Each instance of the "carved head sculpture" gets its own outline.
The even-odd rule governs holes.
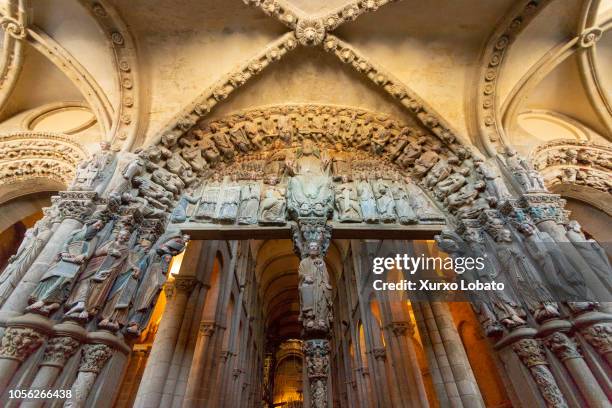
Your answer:
[[[505,146],[504,148],[504,152],[506,156],[511,157],[512,157],[518,154],[517,153],[515,149],[510,146]]]
[[[512,236],[510,230],[504,228],[499,230],[495,238],[496,242],[512,242]]]
[[[520,232],[527,236],[530,236],[536,233],[536,228],[533,224],[529,223],[522,223],[519,228]]]
[[[124,229],[123,229],[118,233],[117,237],[117,241],[122,243],[127,242],[130,238],[130,233],[128,230]]]
[[[581,226],[578,221],[574,220],[571,220],[567,225],[567,229],[570,231],[578,232],[578,233],[582,232],[582,230]]]
[[[302,149],[302,155],[311,155],[315,153],[314,149],[314,145],[312,141],[310,139],[306,139],[303,144]]]
[[[87,226],[85,237],[86,240],[92,239],[99,231],[101,231],[104,226],[104,222],[102,220],[98,219],[94,219],[92,220],[91,220],[86,224]]]
[[[344,174],[341,177],[342,184],[343,183],[347,183],[349,182],[349,178],[348,175]]]
[[[309,257],[314,258],[318,257],[320,254],[320,246],[318,242],[312,241],[308,243],[308,253]]]
[[[103,151],[109,151],[111,147],[111,143],[107,141],[104,141],[100,142],[100,149]]]
[[[146,251],[150,249],[152,245],[152,241],[146,238],[141,238],[140,243],[141,248],[142,248]]]

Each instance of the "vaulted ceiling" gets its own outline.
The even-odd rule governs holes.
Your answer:
[[[309,103],[342,104],[390,114],[409,124],[420,121],[392,92],[399,86],[424,101],[429,112],[443,121],[458,137],[478,145],[484,153],[493,154],[501,143],[511,143],[528,152],[535,145],[563,134],[563,129],[552,122],[577,123],[587,129],[586,136],[599,142],[612,138],[612,33],[612,0],[432,0],[427,2],[412,0],[131,0],[2,0],[3,53],[0,68],[0,134],[23,129],[25,120],[41,107],[69,101],[87,106],[96,116],[96,126],[73,136],[93,151],[98,140],[109,139],[119,148],[131,149],[154,140],[188,117],[197,104],[213,94],[218,101],[208,115],[213,117],[246,108],[283,103]],[[281,38],[301,35],[298,26],[320,22],[321,36],[328,35],[319,46],[290,46],[286,55],[274,54]],[[252,79],[236,85],[227,99],[216,95],[216,86],[252,64],[258,54],[268,66],[258,66]],[[365,71],[355,62],[349,64],[343,55],[326,52],[327,40],[337,37],[373,71]],[[538,126],[546,136],[529,134]],[[388,87],[379,81],[383,78],[394,86]]]

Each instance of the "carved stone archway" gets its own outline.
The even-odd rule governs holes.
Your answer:
[[[544,345],[566,362],[560,343],[576,344],[566,333],[577,333],[596,349],[590,351],[593,358],[609,358],[609,350],[600,346],[610,331],[610,316],[599,312],[594,302],[558,302],[535,295],[544,276],[521,275],[547,268],[540,260],[553,255],[537,246],[543,242],[564,248],[553,253],[584,275],[589,288],[606,297],[610,293],[595,272],[597,261],[584,251],[584,237],[574,229],[566,230],[568,219],[560,197],[547,191],[542,175],[511,149],[488,163],[464,146],[423,129],[409,127],[388,116],[349,107],[317,105],[283,105],[245,111],[212,121],[197,120],[180,134],[166,133],[157,144],[134,153],[110,151],[108,145],[79,167],[68,191],[61,192],[41,223],[33,230],[31,250],[16,258],[10,272],[19,282],[0,304],[0,316],[5,329],[0,355],[0,391],[4,390],[23,364],[40,364],[29,357],[44,344],[46,360],[40,363],[41,369],[32,368],[35,383],[43,388],[55,382],[68,359],[81,349],[81,360],[74,370],[73,403],[82,406],[106,363],[123,367],[127,344],[146,327],[168,273],[169,259],[184,250],[187,239],[180,231],[196,219],[197,229],[263,231],[286,226],[300,259],[300,297],[306,300],[312,281],[320,286],[311,309],[301,307],[307,385],[304,400],[312,406],[329,406],[331,307],[324,256],[333,232],[345,225],[378,225],[381,232],[395,228],[405,232],[431,220],[418,214],[427,208],[439,214],[449,228],[437,238],[439,247],[454,257],[491,255],[490,273],[479,278],[503,280],[507,285],[503,293],[471,296],[487,335],[493,340],[505,364],[523,364],[527,369],[514,386],[532,383],[530,398],[556,406],[567,406]],[[207,289],[194,276],[178,274],[168,310],[167,323],[161,328],[170,331],[153,347],[151,360],[159,363],[146,369],[136,406],[158,405],[169,369],[171,348],[180,335],[174,322],[180,321],[194,294]],[[101,248],[137,263],[145,257],[149,264],[137,273],[115,260],[108,260],[110,279],[92,280],[90,267],[106,256]],[[586,395],[601,395],[592,371],[567,364],[571,377],[589,379],[579,383]],[[99,294],[123,293],[133,303],[127,309]],[[67,242],[72,255],[84,260],[76,266],[60,247]],[[481,406],[478,394],[465,395],[465,400]],[[274,212],[262,214],[266,198]],[[518,275],[531,281],[528,286],[514,280]],[[412,216],[399,210],[404,207],[413,211]],[[125,283],[135,279],[137,290]]]

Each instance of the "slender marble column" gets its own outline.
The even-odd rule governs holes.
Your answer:
[[[214,321],[202,321],[199,328],[197,341],[194,352],[194,357],[192,363],[183,406],[187,407],[197,402],[197,396],[200,386],[199,386],[205,363],[203,360],[211,338],[215,331],[216,325]]]
[[[173,284],[175,290],[173,296],[169,298],[157,333],[155,338],[147,366],[144,372],[134,406],[138,408],[151,408],[159,406],[162,396],[163,388],[173,355],[188,297],[196,282],[193,277],[182,277],[178,274]]]

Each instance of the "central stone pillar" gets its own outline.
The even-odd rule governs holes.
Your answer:
[[[331,233],[331,228],[326,222],[326,218],[299,218],[298,223],[293,228],[293,238],[296,252],[301,258],[299,269],[300,320],[303,325],[303,351],[305,359],[304,372],[304,407],[324,408],[332,406],[330,370],[330,345],[329,341],[333,321],[331,285],[324,258],[330,243]]]

